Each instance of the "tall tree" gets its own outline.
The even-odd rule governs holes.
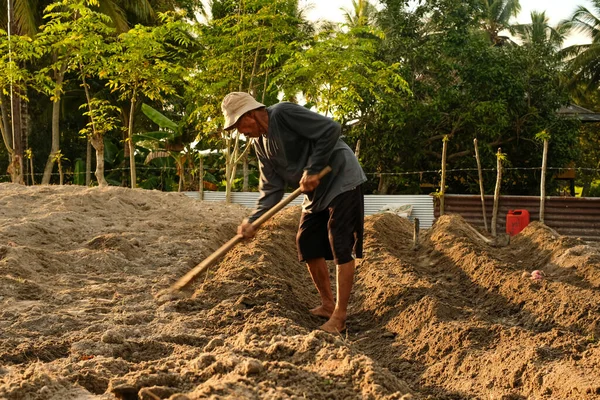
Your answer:
[[[11,173],[11,180],[16,183],[23,183],[24,167],[23,163],[24,149],[21,132],[17,119],[13,118],[16,110],[20,110],[20,100],[26,101],[26,88],[32,81],[32,77],[28,70],[22,67],[25,63],[38,57],[39,54],[27,36],[12,35],[9,42],[7,32],[0,30],[0,130],[4,144],[10,157],[9,166]]]
[[[569,29],[580,32],[586,35],[591,39],[591,43],[573,45],[563,50],[564,57],[568,60],[569,66],[569,71],[573,78],[569,80],[571,89],[576,89],[580,84],[584,84],[587,90],[597,90],[600,85],[600,0],[592,0],[593,8],[589,9],[583,6],[579,6],[569,20],[563,21],[562,25]]]
[[[163,24],[154,28],[138,25],[132,29],[120,35],[115,47],[115,51],[109,60],[108,85],[112,91],[118,91],[121,100],[129,102],[126,146],[130,167],[131,188],[137,187],[137,179],[135,159],[135,147],[133,139],[135,114],[140,99],[162,100],[166,94],[175,94],[175,85],[181,81],[185,72],[183,67],[173,59],[168,43],[169,38],[180,46],[185,47],[191,42],[191,38],[187,33],[188,26],[180,16],[173,14],[164,14]]]
[[[38,44],[49,56],[52,62],[39,71],[40,79],[46,78],[48,84],[47,91],[50,95],[52,102],[52,125],[51,132],[52,138],[51,147],[42,178],[42,184],[49,184],[55,163],[59,159],[60,151],[60,101],[63,91],[63,86],[70,59],[74,53],[73,38],[74,24],[71,23],[79,17],[79,10],[70,7],[69,3],[56,2],[46,8],[45,13],[46,22],[41,28],[41,32],[35,37]]]
[[[480,0],[481,10],[482,10],[481,23],[481,28],[488,34],[489,38],[493,45],[501,45],[506,43],[508,39],[506,36],[502,36],[500,32],[511,29],[511,25],[510,21],[512,17],[516,17],[519,13],[521,9],[520,2],[519,0]]]
[[[374,4],[373,4],[368,0],[352,0],[352,8],[342,8],[343,13],[346,24],[352,28],[370,26],[374,25],[376,23],[377,15],[377,10]]]
[[[237,165],[244,157],[244,150],[248,149],[249,141],[242,140],[237,132],[223,132],[222,127],[222,116],[220,104],[226,94],[233,91],[244,91],[250,93],[265,104],[271,104],[277,101],[278,90],[270,84],[273,78],[294,52],[301,51],[303,44],[307,43],[310,27],[303,19],[296,0],[225,0],[213,2],[212,13],[213,19],[201,28],[200,40],[205,49],[198,61],[198,72],[190,82],[188,93],[191,103],[196,105],[190,113],[203,138],[211,137],[222,142],[223,152],[226,158],[225,180],[226,184],[226,198],[230,200],[233,182],[237,172]]]
[[[0,2],[0,27],[3,28],[12,35],[33,37],[37,31],[41,15],[39,2],[35,0],[9,0],[4,2]],[[27,132],[27,116],[22,114],[27,96],[27,86],[17,85],[12,87],[9,100],[4,99],[5,108],[2,116],[5,120],[9,120],[8,124],[11,128],[12,135],[14,139],[14,150],[11,154],[11,166],[22,171],[23,169],[24,144],[26,140]],[[10,110],[7,110],[6,104],[11,104]],[[19,177],[19,183],[22,183]]]
[[[487,35],[480,35],[480,1],[443,0],[418,3],[416,8],[402,0],[386,0],[379,21],[386,34],[379,56],[388,62],[397,62],[401,65],[400,73],[409,83],[413,95],[403,101],[377,102],[365,125],[355,124],[348,136],[361,138],[361,160],[368,173],[395,173],[392,183],[379,182],[380,193],[388,187],[390,191],[412,193],[419,190],[421,184],[438,184],[439,177],[434,171],[438,170],[442,152],[442,137],[450,136],[447,160],[449,169],[472,169],[473,139],[477,138],[480,144],[483,166],[493,168],[496,164],[495,151],[501,143],[508,156],[507,162],[524,170],[510,170],[502,187],[509,193],[537,193],[539,183],[527,169],[539,153],[533,138],[536,133],[548,127],[558,141],[551,146],[551,158],[560,167],[576,155],[576,130],[570,123],[557,120],[555,112],[566,99],[566,93],[561,89],[558,79],[561,65],[555,50],[545,46],[491,46]],[[446,180],[450,191],[461,192],[479,189],[476,181],[466,173],[450,172]],[[408,171],[426,171],[421,174],[412,174]]]
[[[545,11],[543,12],[532,11],[530,15],[531,23],[527,24],[512,25],[512,29],[523,42],[528,44],[539,45],[548,44],[558,49],[564,41],[569,30],[567,25],[561,25],[554,27],[549,24],[549,19],[546,15]]]

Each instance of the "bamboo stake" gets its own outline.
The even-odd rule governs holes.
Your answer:
[[[413,242],[413,250],[417,250],[419,246],[418,238],[419,236],[420,223],[418,218],[414,218],[414,223]]]
[[[449,140],[448,135],[445,135],[443,139],[443,143],[442,164],[441,181],[440,194],[440,216],[444,215],[444,201],[445,190],[446,168],[446,160],[447,148],[447,144]]]
[[[491,233],[494,238],[497,236],[497,219],[499,198],[501,185],[502,171],[502,157],[501,148],[498,148],[497,159],[497,177],[494,195],[493,213],[492,218]]]
[[[30,163],[31,181],[32,185],[35,185],[34,170],[33,157],[32,155],[29,159]]]
[[[477,164],[479,180],[480,191],[481,195],[482,211],[483,215],[484,227],[486,232],[489,232],[488,228],[486,210],[485,203],[484,190],[483,181],[483,177],[480,158],[478,148],[478,142],[475,137],[474,142],[475,152]]]
[[[544,223],[545,206],[546,188],[545,184],[546,178],[547,161],[548,145],[548,139],[544,139],[543,146],[543,154],[541,176],[540,201],[540,207],[539,222]]]

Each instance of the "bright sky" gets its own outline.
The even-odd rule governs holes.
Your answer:
[[[531,11],[545,11],[550,21],[550,25],[555,25],[562,20],[571,16],[573,12],[579,5],[587,7],[590,11],[594,12],[592,5],[590,0],[520,0],[522,12],[517,19],[517,23],[527,23],[531,22],[530,15]],[[343,12],[339,9],[344,8],[352,9],[352,0],[299,0],[301,6],[311,5],[310,10],[306,14],[310,20],[324,19],[336,22],[343,22]],[[582,43],[589,43],[590,40],[581,34],[575,34],[568,38],[564,46]],[[376,0],[371,2],[377,4]]]

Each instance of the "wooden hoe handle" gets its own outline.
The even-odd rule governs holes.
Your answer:
[[[199,275],[240,242],[244,240],[244,236],[239,233],[213,253],[186,274],[171,286],[171,291],[178,291],[189,285]],[[264,223],[274,215],[290,203],[303,192],[298,188],[284,199],[270,209],[264,214],[252,223],[252,227],[256,230]],[[331,171],[331,167],[327,166],[318,175],[319,179],[321,179]]]

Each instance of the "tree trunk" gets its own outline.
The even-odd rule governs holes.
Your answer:
[[[544,224],[545,205],[546,189],[545,185],[546,177],[547,162],[548,146],[548,140],[544,138],[543,147],[543,154],[541,176],[540,201],[540,206],[539,221]]]
[[[231,143],[232,139],[230,136],[227,140],[227,145],[226,168],[226,202],[231,204],[232,198],[233,185],[237,170],[237,165],[242,157],[238,158],[239,148],[239,133],[237,133],[232,151],[231,148]]]
[[[98,133],[96,130],[95,122],[93,117],[91,101],[91,97],[87,83],[84,75],[83,80],[83,85],[90,113],[90,118],[92,126],[92,134],[88,142],[88,153],[90,143],[96,151],[96,166],[95,175],[99,186],[103,187],[108,185],[104,175],[104,144],[103,135]],[[91,168],[91,158],[89,155],[86,167],[86,183],[88,187],[91,182],[91,178],[88,183],[88,175]]]
[[[33,157],[33,156],[31,153],[29,160],[30,166],[31,180],[31,184],[34,185],[35,185],[35,180]]]
[[[2,120],[0,126],[0,130],[4,144],[12,160],[13,153],[14,151],[12,143],[12,131],[10,122],[10,118],[8,112],[7,107],[9,104],[5,95],[0,90],[0,111]]]
[[[8,112],[6,106],[3,110],[3,122],[5,134],[13,140],[9,142],[12,148],[7,146],[7,150],[11,156],[11,162],[9,169],[12,183],[23,183],[23,155],[22,137],[20,110],[21,97],[18,95],[19,91],[19,86],[14,88],[11,84],[9,101],[10,105],[10,118],[8,118]],[[12,33],[20,34],[15,18],[14,1],[9,1],[7,5],[7,30],[9,38]]]
[[[440,201],[440,216],[444,215],[444,208],[445,204],[444,200],[445,190],[446,168],[447,144],[449,140],[447,134],[443,140],[443,146],[442,159],[441,172],[440,195],[439,199]]]
[[[23,146],[24,152],[24,156],[23,160],[29,159],[29,164],[25,161],[23,161],[26,168],[24,169],[25,173],[30,173],[31,179],[32,177],[31,184],[33,185],[35,184],[33,171],[33,163],[32,159],[34,154],[27,154],[29,149],[30,123],[29,125],[30,119],[28,102],[22,102],[22,120],[24,121],[22,133],[23,132],[24,143]]]
[[[56,88],[54,92],[54,99],[52,111],[52,136],[51,149],[45,168],[42,180],[42,184],[49,184],[54,166],[56,155],[60,149],[60,128],[59,124],[60,118],[60,99],[61,95],[60,93],[67,64],[63,63],[60,68],[60,70],[55,72],[55,80]]]
[[[492,217],[491,228],[491,233],[493,237],[497,237],[497,219],[499,200],[501,186],[502,172],[502,167],[501,148],[499,148],[497,155],[497,177],[494,195],[493,213]]]
[[[12,120],[13,147],[14,153],[12,161],[13,169],[11,176],[12,183],[16,183],[23,184],[23,154],[24,156],[21,116],[21,104],[22,100],[19,94],[20,88],[14,88],[13,92],[11,120]]]
[[[226,192],[225,197],[226,203],[231,203],[232,191],[232,173],[234,157],[232,155],[232,144],[231,146],[232,139],[230,135],[226,140],[226,145],[227,153],[225,157],[226,163],[225,179],[226,181]]]
[[[15,148],[15,152],[19,157],[19,167],[20,175],[17,179],[17,183],[25,184],[25,173],[28,166],[25,160],[25,149],[27,149],[27,145],[29,130],[29,120],[28,103],[19,97],[18,105],[19,107],[19,134],[15,136],[15,140],[19,139],[18,143],[18,147]]]
[[[587,179],[586,179],[583,184],[582,193],[581,192],[581,197],[587,197],[591,188],[592,181]]]
[[[185,165],[184,156],[180,155],[179,155],[177,156],[176,157],[176,162],[178,173],[179,180],[178,185],[178,192],[182,192],[184,190],[185,182]]]
[[[57,162],[59,174],[59,185],[61,185],[61,187],[64,183],[64,178],[62,166],[62,162],[60,160]]]
[[[414,218],[414,222],[413,239],[413,245],[412,249],[416,251],[419,247],[419,235],[420,223],[418,218]]]
[[[136,93],[135,89],[131,101],[128,129],[128,136],[129,154],[130,172],[131,184],[131,188],[135,189],[137,185],[136,184],[135,154],[135,148],[132,137],[133,133],[133,122],[135,107],[135,99]]]
[[[248,154],[246,151],[243,158],[243,186],[242,191],[245,192],[249,191],[249,177],[248,158]]]
[[[380,173],[379,177],[379,181],[377,193],[381,195],[388,194],[390,185],[390,177],[386,175]]]
[[[485,195],[483,182],[483,178],[481,164],[478,148],[478,144],[477,139],[474,139],[474,143],[476,159],[477,163],[479,181],[481,200],[484,225],[486,232],[489,232],[488,228],[486,211],[485,202]]]
[[[107,182],[104,175],[105,166],[104,161],[104,143],[102,135],[95,136],[95,135],[90,138],[91,145],[95,148],[96,152],[96,163],[95,176],[100,187],[108,186]]]

